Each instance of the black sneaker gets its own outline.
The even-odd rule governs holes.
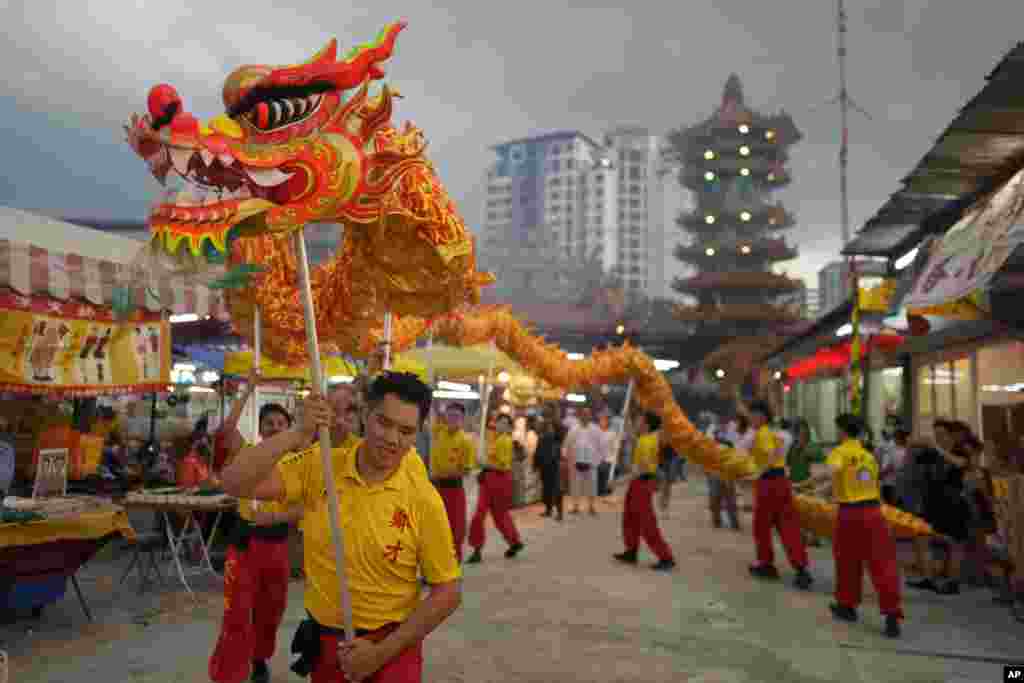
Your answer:
[[[772,565],[750,565],[749,570],[751,575],[758,578],[771,579],[779,579],[780,577],[777,569]]]
[[[270,683],[270,672],[265,660],[253,660],[252,664],[253,668],[250,680],[253,683]]]
[[[829,606],[834,617],[839,620],[853,623],[859,619],[855,609],[835,603],[831,603]]]
[[[652,569],[656,571],[669,571],[673,570],[676,566],[676,562],[673,560],[660,560],[651,566]]]
[[[899,619],[894,615],[887,615],[885,619],[885,626],[884,635],[890,638],[897,638],[901,636],[901,627]]]
[[[801,568],[797,572],[794,582],[795,587],[801,590],[809,590],[811,587],[814,581],[813,577],[809,574],[805,568]]]
[[[959,581],[951,580],[935,588],[935,592],[941,595],[958,595],[960,591]]]
[[[625,551],[625,552],[616,554],[612,557],[617,560],[624,563],[631,564],[637,564],[637,551]]]
[[[479,549],[473,551],[473,552],[468,559],[467,557],[466,564],[472,564],[481,563],[482,559],[481,553]]]
[[[934,592],[938,592],[938,587],[931,578],[922,578],[924,579],[908,580],[907,584],[909,587],[921,590],[929,590]]]
[[[505,558],[513,558],[524,548],[524,544],[520,543],[513,544],[513,545],[509,547],[505,553]]]

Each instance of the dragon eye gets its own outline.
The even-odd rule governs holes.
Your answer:
[[[323,98],[319,93],[305,97],[298,97],[276,98],[260,102],[243,115],[254,126],[262,131],[271,131],[305,120],[317,111]]]

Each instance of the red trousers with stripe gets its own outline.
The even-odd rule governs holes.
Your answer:
[[[363,681],[363,683],[421,683],[423,663],[422,640],[388,662],[373,675]],[[341,672],[338,651],[339,635],[323,633],[321,637],[320,655],[310,676],[310,683],[349,683],[349,679]],[[385,627],[361,637],[378,642],[394,631],[394,627]]]
[[[216,683],[240,683],[248,679],[253,659],[268,660],[274,655],[277,634],[287,603],[288,584],[290,577],[289,549],[287,540],[265,539],[250,537],[248,547],[241,551],[233,545],[229,546],[224,572],[225,607],[221,633],[209,662],[209,676]]]
[[[462,549],[466,535],[467,511],[467,503],[464,487],[442,487],[438,486],[437,489],[444,503],[453,537],[458,560],[462,562]]]
[[[469,545],[475,549],[482,549],[486,541],[485,528],[486,515],[490,512],[496,527],[510,546],[521,542],[520,536],[510,514],[513,498],[513,479],[511,471],[487,471],[483,476],[480,486],[477,505],[469,530]]]
[[[795,506],[791,483],[786,476],[756,480],[753,520],[753,535],[756,546],[758,565],[772,565],[774,561],[772,530],[777,529],[790,564],[795,568],[806,568],[808,564],[808,555],[801,535],[799,518]]]
[[[638,550],[640,541],[644,540],[659,560],[674,560],[672,551],[664,539],[658,526],[653,500],[658,484],[656,480],[647,480],[633,479],[630,483],[624,500],[623,531],[624,543],[627,551],[634,552]]]
[[[879,506],[853,507],[840,505],[832,544],[836,571],[836,601],[843,606],[855,609],[861,604],[863,572],[866,567],[876,590],[882,615],[893,615],[902,619],[900,580],[895,543]]]

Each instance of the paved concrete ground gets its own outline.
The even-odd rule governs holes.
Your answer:
[[[801,593],[784,584],[754,583],[746,574],[752,551],[749,535],[709,529],[702,479],[680,485],[663,525],[680,565],[674,574],[656,574],[645,567],[654,559],[645,553],[640,568],[619,567],[610,558],[620,547],[620,501],[618,495],[602,500],[599,517],[574,516],[561,523],[539,518],[536,506],[514,514],[528,544],[522,555],[511,562],[502,558],[503,544],[491,528],[483,564],[466,568],[464,607],[427,642],[427,682],[491,682],[688,681],[692,683],[816,682],[985,683],[1001,680],[1001,659],[1024,658],[1024,630],[981,589],[950,598],[908,591],[906,635],[898,642],[880,636],[881,622],[870,588],[860,625],[833,624],[827,608],[833,584],[829,547],[812,550],[817,583],[812,593]],[[196,602],[171,589],[139,598],[131,585],[120,591],[113,585],[128,557],[122,556],[88,566],[82,581],[97,621],[87,624],[72,594],[46,611],[40,621],[0,627],[0,639],[11,660],[11,683],[207,681],[206,662],[219,628],[221,601],[215,581],[206,582]],[[302,616],[302,584],[295,581],[273,668],[275,682],[298,681],[287,669],[291,635]]]

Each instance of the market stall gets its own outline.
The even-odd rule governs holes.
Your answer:
[[[0,242],[0,391],[10,399],[0,402],[0,411],[13,426],[17,463],[17,477],[23,484],[33,478],[36,453],[40,447],[67,447],[71,453],[70,478],[76,481],[97,473],[103,437],[111,429],[96,420],[82,417],[74,401],[98,396],[107,400],[166,391],[169,379],[171,342],[168,314],[190,312],[203,316],[224,314],[221,300],[206,288],[158,278],[131,265],[140,245],[135,241],[6,208],[0,210],[4,238]],[[75,252],[63,251],[73,244]]]
[[[66,496],[71,482],[77,490],[113,494],[99,477],[105,438],[117,425],[117,401],[137,401],[137,396],[167,391],[170,367],[170,313],[222,314],[221,300],[206,289],[158,278],[132,265],[140,244],[134,241],[4,207],[0,211],[0,379],[0,413],[11,427],[15,458],[15,480],[4,508],[4,519],[0,526],[0,576],[4,577],[3,593],[7,608],[30,607],[36,611],[61,595],[69,578],[89,613],[75,579],[76,572],[109,540],[119,535],[134,541],[135,534],[124,510],[106,499],[89,496]],[[41,452],[64,452],[63,490],[53,499],[37,495]],[[110,402],[109,420],[96,415],[96,400]],[[29,520],[18,518],[18,513],[40,515]]]

